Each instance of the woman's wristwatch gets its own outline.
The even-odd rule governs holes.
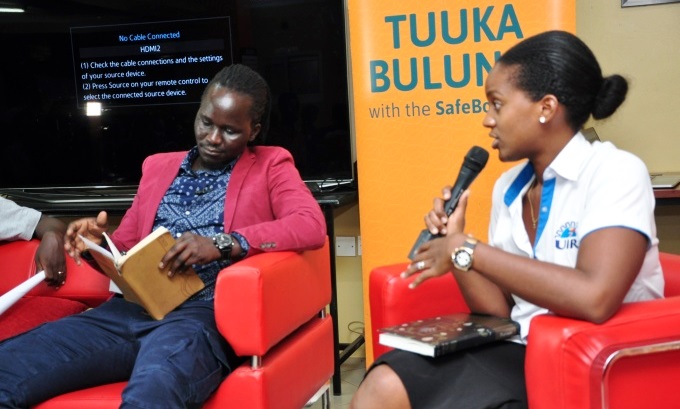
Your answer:
[[[468,237],[465,241],[462,246],[457,248],[452,252],[451,257],[452,262],[455,268],[462,271],[468,271],[472,267],[474,251],[478,241],[472,237]]]

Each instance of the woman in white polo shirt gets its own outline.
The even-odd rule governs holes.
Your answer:
[[[487,78],[485,88],[490,107],[483,121],[493,139],[492,144],[502,161],[522,161],[501,176],[494,187],[488,244],[480,242],[464,234],[467,191],[451,217],[447,218],[442,205],[450,196],[448,187],[424,219],[431,233],[446,235],[422,245],[404,277],[420,272],[414,285],[432,277],[453,273],[472,312],[511,317],[521,323],[522,334],[511,342],[501,342],[434,359],[396,350],[382,356],[374,363],[353,399],[352,408],[525,408],[524,356],[531,317],[547,312],[598,323],[610,318],[624,302],[662,298],[664,282],[659,262],[654,211],[655,202],[647,169],[641,160],[607,142],[589,143],[579,131],[591,115],[597,120],[611,116],[626,98],[627,81],[619,75],[603,76],[596,58],[583,42],[568,32],[551,31],[526,39],[509,50],[499,59]]]

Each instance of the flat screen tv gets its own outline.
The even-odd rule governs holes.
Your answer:
[[[233,0],[229,1],[169,0],[35,0],[24,3],[25,13],[0,13],[0,46],[4,55],[0,72],[0,188],[126,186],[138,183],[143,159],[152,153],[187,149],[194,145],[193,122],[205,83],[222,67],[233,62],[250,65],[268,81],[273,95],[271,129],[261,144],[282,146],[291,151],[304,180],[332,184],[353,180],[348,101],[344,12],[342,0]]]

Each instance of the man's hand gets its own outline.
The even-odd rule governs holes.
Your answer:
[[[66,230],[66,226],[61,220],[51,217],[42,214],[34,232],[34,237],[40,239],[40,244],[37,250],[35,258],[36,267],[38,271],[45,270],[45,280],[49,286],[59,287],[64,284],[66,277],[66,264],[64,250],[64,234]]]
[[[64,249],[64,243],[62,233],[51,231],[43,234],[35,258],[37,270],[44,270],[46,276],[45,280],[49,286],[59,287],[64,284],[66,277],[66,265]]]
[[[65,235],[65,239],[64,248],[69,255],[75,259],[76,263],[80,264],[80,254],[87,249],[78,236],[80,235],[100,245],[103,238],[103,233],[108,230],[108,220],[106,211],[101,211],[96,218],[84,218],[71,222],[68,226]]]
[[[168,273],[169,276],[179,273],[181,274],[194,264],[205,264],[220,259],[221,255],[219,251],[214,244],[212,238],[205,237],[188,232],[179,237],[176,242],[166,254],[161,261],[160,268],[167,266],[171,267]]]

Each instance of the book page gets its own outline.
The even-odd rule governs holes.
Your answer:
[[[97,244],[81,235],[78,235],[80,239],[81,239],[88,249],[94,251],[103,255],[107,257],[113,261],[115,260],[114,255],[109,251]]]
[[[88,249],[96,252],[104,256],[112,261],[115,266],[116,263],[115,254],[98,245],[90,240],[86,238],[81,235],[78,235],[85,244]],[[122,294],[123,292],[116,283],[111,276],[111,271],[110,267],[107,273],[106,269],[101,265],[104,261],[96,258],[93,253],[95,260],[105,272],[111,279],[109,287],[109,291],[117,293]],[[120,254],[116,248],[110,240],[110,238],[104,232],[104,236],[108,243],[110,248],[115,249],[116,253]],[[121,274],[117,271],[117,276]]]
[[[116,247],[106,232],[104,232],[103,235],[107,243],[111,253],[113,256],[114,260],[117,264],[121,257],[121,254],[120,252]]]

